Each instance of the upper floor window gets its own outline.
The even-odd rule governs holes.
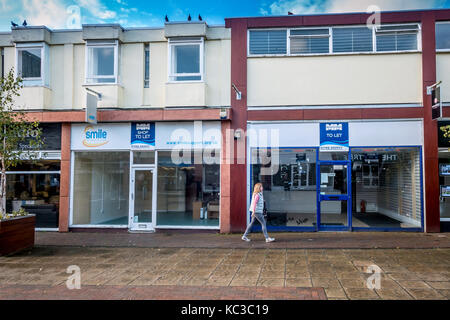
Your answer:
[[[149,88],[150,80],[150,48],[149,44],[145,44],[144,49],[144,65],[145,69],[144,74],[144,86],[145,88]]]
[[[290,50],[291,54],[312,54],[329,53],[330,49],[329,44],[330,35],[329,28],[324,29],[308,29],[290,30]]]
[[[204,57],[204,42],[203,38],[187,38],[182,39],[169,39],[169,81],[203,81]]]
[[[420,51],[420,24],[406,24],[404,25],[384,25],[378,28],[369,28],[365,25],[351,26],[320,27],[264,30],[250,30],[248,34],[249,38],[248,45],[248,56],[267,55],[303,55],[326,54],[348,54],[385,52]]]
[[[28,44],[16,44],[16,65],[17,75],[22,78],[24,85],[48,85],[47,77],[48,75],[47,68],[48,52],[47,45],[42,43],[32,43]]]
[[[333,52],[338,53],[350,53],[369,52],[373,52],[373,41],[372,30],[366,27],[338,27],[333,29]]]
[[[287,54],[287,30],[251,30],[249,33],[249,53],[252,55],[266,55]]]
[[[418,50],[418,39],[419,27],[416,23],[416,25],[385,26],[382,26],[376,29],[376,44],[377,52],[400,51],[413,51]]]
[[[103,41],[99,42],[95,41],[91,41],[87,43],[87,69],[86,84],[116,84],[118,79],[118,58],[119,54],[118,50],[119,46],[117,41]]]
[[[436,26],[436,49],[439,50],[449,50],[450,48],[450,22],[446,22],[442,23],[437,23]]]
[[[1,58],[0,66],[1,70],[0,74],[1,78],[4,78],[5,74],[5,70],[4,69],[5,65],[4,64],[4,49],[2,48],[0,48],[0,60]]]

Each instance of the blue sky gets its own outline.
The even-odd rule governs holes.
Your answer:
[[[289,11],[299,14],[343,12],[365,12],[370,5],[376,5],[385,11],[395,10],[441,8],[450,8],[450,0],[225,0],[149,0],[145,1],[133,0],[0,0],[0,31],[10,31],[10,20],[20,24],[26,19],[29,25],[45,25],[52,29],[79,28],[81,24],[98,23],[119,23],[125,27],[161,27],[164,23],[166,13],[171,21],[186,21],[189,12],[195,20],[200,12],[206,22],[211,25],[222,25],[226,17],[285,15]]]

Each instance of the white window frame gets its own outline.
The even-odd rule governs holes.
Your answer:
[[[149,43],[145,43],[144,46],[144,88],[149,88],[150,86],[150,57],[151,59],[150,52],[150,45]],[[147,51],[149,56],[148,63],[148,67],[146,64],[146,57]],[[146,72],[148,72],[148,80],[146,77]]]
[[[380,51],[377,51],[376,36],[376,28],[374,27],[370,28],[372,32],[372,45],[373,43],[372,51],[358,52],[340,52],[338,53],[334,52],[333,43],[333,29],[342,28],[349,28],[368,27],[365,24],[336,26],[316,26],[312,27],[272,28],[250,29],[247,30],[247,57],[269,57],[312,56],[343,55],[356,55],[379,54],[408,53],[418,53],[422,52],[422,28],[421,23],[417,22],[417,23],[386,24],[382,26],[399,26],[416,25],[418,26],[417,41],[417,50]],[[297,54],[291,54],[290,44],[291,30],[307,30],[310,29],[329,29],[329,53],[319,53]],[[250,31],[257,31],[259,30],[263,31],[280,30],[287,30],[287,54],[250,54]],[[445,51],[450,52],[450,49]],[[443,22],[445,23],[450,23],[450,22]]]
[[[247,32],[247,56],[250,57],[277,57],[290,56],[290,44],[289,40],[290,34],[290,29],[288,28],[266,28],[262,29],[248,29]],[[286,46],[286,54],[251,54],[250,51],[250,32],[253,31],[284,31],[282,30],[286,30],[287,43]]]
[[[15,73],[16,77],[21,77],[25,86],[30,85],[38,85],[42,86],[45,84],[46,74],[46,61],[48,52],[48,48],[45,44],[41,42],[42,43],[26,43],[16,44],[15,57],[16,62],[15,69]],[[30,49],[41,49],[41,77],[34,77],[22,78],[22,72],[19,68],[19,51],[31,50]]]
[[[203,37],[198,38],[186,39],[179,38],[181,39],[169,39],[168,46],[168,83],[188,83],[192,82],[197,83],[204,82],[204,61],[205,57],[204,52],[205,42]],[[173,58],[172,53],[173,47],[178,46],[188,46],[191,45],[199,45],[200,54],[199,57],[200,73],[172,73],[173,67]],[[200,80],[188,80],[184,81],[178,80],[174,80],[178,77],[197,77],[200,76]]]
[[[450,52],[450,48],[442,49],[437,49],[436,47],[436,52],[438,52],[439,54],[439,52],[443,53]],[[447,24],[450,25],[450,21],[437,21],[436,24],[435,29],[437,25]],[[437,40],[436,38],[436,42],[437,44]],[[450,219],[449,220],[450,222]]]
[[[332,53],[332,28],[330,27],[309,27],[305,28],[294,28],[288,29],[288,38],[287,42],[288,44],[287,46],[289,50],[288,51],[289,56],[309,56],[324,55],[328,55]],[[291,38],[301,38],[302,36],[291,36],[291,31],[296,31],[299,30],[328,30],[328,36],[308,36],[312,38],[324,38],[328,37],[329,39],[329,48],[328,53],[311,53],[293,54],[291,51],[291,41],[290,43]],[[307,36],[303,36],[304,39],[309,37]]]
[[[373,29],[374,45],[374,51],[377,53],[406,53],[410,52],[412,53],[417,52],[421,52],[422,50],[422,27],[420,23],[403,23],[401,24],[389,24],[381,25],[386,27],[391,26],[402,26],[415,25],[418,27],[417,36],[417,50],[406,50],[386,51],[377,51],[377,34],[375,26]]]
[[[119,44],[117,39],[113,42],[106,42],[108,41],[103,42],[99,41],[93,42],[87,42],[85,49],[85,86],[115,85],[119,84]],[[89,73],[91,61],[90,62],[89,48],[114,48],[114,76],[100,76],[90,75]],[[100,79],[109,79],[111,78],[114,77],[114,82],[103,83],[94,81]]]

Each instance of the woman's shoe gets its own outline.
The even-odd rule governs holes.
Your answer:
[[[266,241],[266,243],[274,242],[276,240],[273,238],[267,238]]]
[[[248,238],[244,236],[243,235],[241,239],[244,241],[248,242],[252,241]]]

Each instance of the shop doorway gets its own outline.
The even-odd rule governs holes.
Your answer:
[[[323,161],[319,163],[319,174],[318,181],[320,181],[318,196],[318,214],[317,218],[319,231],[342,231],[351,230],[351,210],[350,201],[351,197],[349,183],[351,179],[350,161],[335,161],[325,162]]]
[[[144,167],[132,169],[131,179],[130,206],[129,227],[131,231],[154,231],[154,224],[156,212],[156,180],[154,168]]]

